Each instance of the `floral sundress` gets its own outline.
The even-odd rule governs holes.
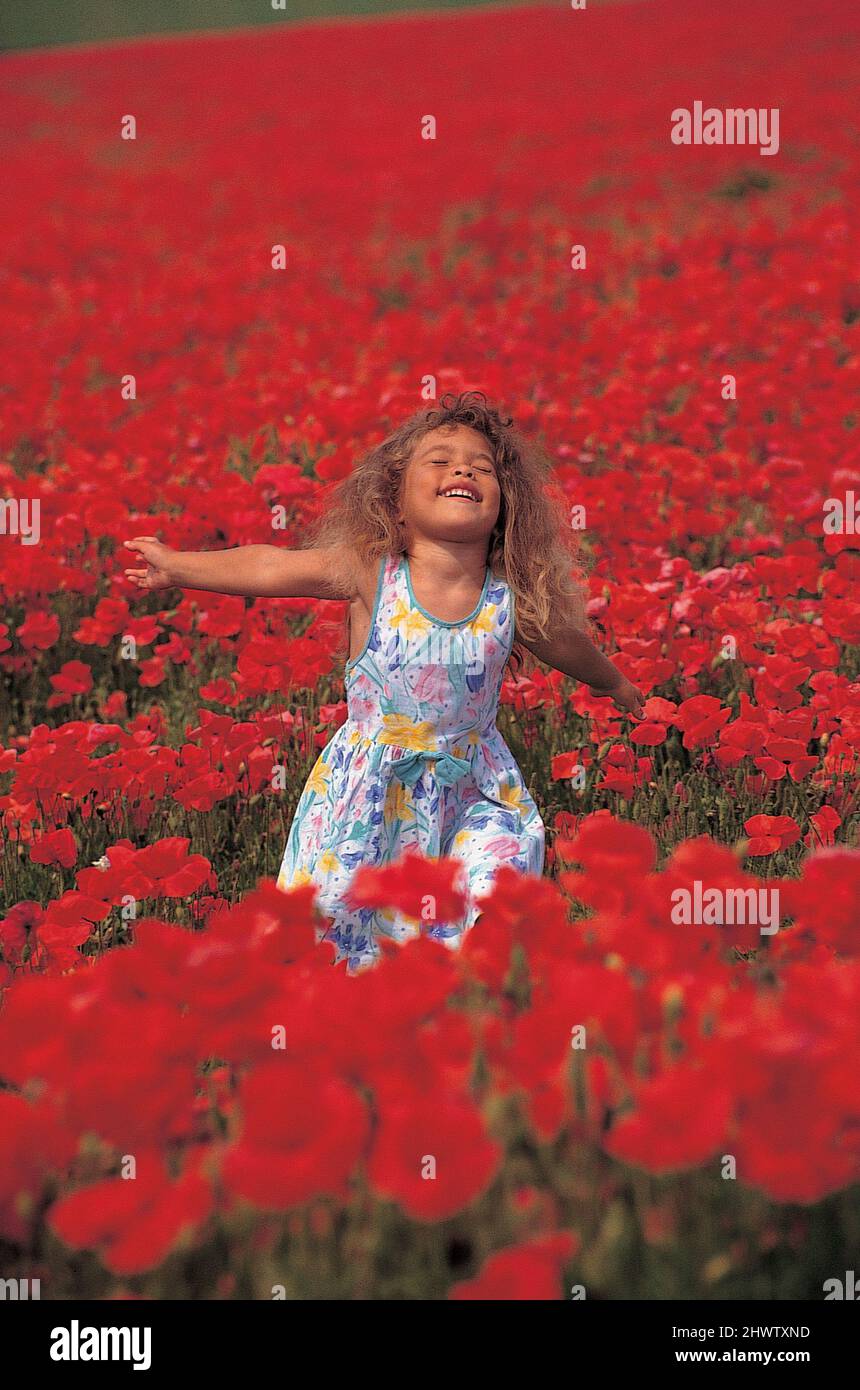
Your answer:
[[[317,887],[316,907],[332,921],[317,935],[336,944],[335,964],[346,957],[349,975],[373,964],[380,957],[379,935],[405,941],[422,931],[456,950],[479,913],[476,898],[489,892],[496,869],[502,864],[539,876],[544,868],[545,827],[515,759],[495,723],[504,670],[514,641],[514,596],[510,586],[487,567],[482,593],[472,614],[458,623],[445,622],[428,613],[415,599],[407,555],[386,555],[380,561],[374,607],[365,648],[344,669],[348,716],[318,757],[296,807],[277,881],[282,890],[309,883]],[[430,925],[411,919],[396,910],[349,909],[342,896],[359,865],[380,866],[397,860],[410,847],[431,858],[447,856],[464,860],[467,909],[460,921]]]

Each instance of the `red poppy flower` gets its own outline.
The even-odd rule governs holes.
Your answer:
[[[835,831],[842,823],[842,819],[833,807],[824,804],[819,811],[811,813],[810,818],[813,828],[804,838],[804,842],[810,849],[835,844]]]
[[[630,734],[631,742],[637,743],[649,746],[657,746],[665,742],[667,732],[666,725],[652,721],[645,721],[633,728]]]
[[[55,708],[69,701],[73,696],[88,693],[93,687],[93,677],[91,668],[81,661],[66,661],[59,672],[50,676],[50,682],[57,693],[47,699],[47,708]]]
[[[0,1236],[22,1245],[28,1243],[38,1212],[37,1204],[46,1178],[50,1173],[63,1177],[78,1148],[76,1133],[65,1125],[55,1106],[43,1102],[35,1103],[9,1090],[0,1092]]]
[[[553,756],[551,763],[551,775],[554,780],[566,779],[572,777],[579,767],[584,765],[583,754],[577,751],[573,751]]]
[[[489,1136],[481,1114],[470,1099],[443,1091],[418,1092],[398,1100],[387,1096],[380,1107],[379,1123],[367,1169],[369,1181],[378,1194],[396,1200],[411,1217],[420,1221],[438,1221],[464,1209],[486,1190],[501,1165],[502,1149]]]
[[[561,1285],[562,1270],[579,1248],[579,1238],[575,1233],[565,1232],[552,1235],[540,1236],[490,1256],[475,1279],[455,1284],[449,1294],[450,1300],[541,1300],[565,1298],[566,1294]]]
[[[394,907],[410,917],[430,923],[442,923],[458,921],[463,917],[466,905],[463,862],[457,859],[429,860],[415,851],[407,851],[397,863],[380,868],[361,866],[353,876],[344,899],[353,907]]]
[[[633,1113],[621,1115],[605,1142],[606,1150],[618,1158],[657,1174],[699,1165],[714,1156],[726,1141],[733,1102],[731,1085],[717,1073],[686,1062],[678,1063],[636,1087]],[[683,1125],[677,1122],[683,1114]]]
[[[30,846],[30,857],[33,863],[48,865],[55,864],[65,868],[73,867],[77,858],[77,845],[72,831],[66,827],[55,831],[46,833]]]
[[[239,1137],[225,1152],[222,1163],[222,1177],[227,1190],[266,1210],[286,1210],[325,1193],[348,1200],[350,1176],[362,1156],[370,1131],[369,1117],[363,1101],[347,1083],[307,1064],[285,1058],[259,1065],[243,1082],[240,1093],[241,1131]]]
[[[707,745],[729,719],[732,711],[720,707],[720,701],[710,696],[700,695],[683,701],[673,720],[683,732],[683,744],[685,748],[694,749]]]
[[[744,822],[744,829],[750,837],[746,852],[750,856],[759,856],[766,855],[787,847],[796,842],[800,837],[801,832],[795,820],[789,816],[755,815]]]
[[[197,1233],[214,1207],[210,1185],[202,1173],[202,1161],[190,1162],[178,1180],[170,1177],[160,1153],[144,1152],[137,1154],[135,1176],[111,1178],[72,1193],[56,1202],[48,1213],[47,1223],[58,1238],[76,1249],[96,1249],[105,1267],[117,1275],[128,1276],[145,1272],[159,1265],[168,1254]]]
[[[25,650],[47,650],[55,644],[60,634],[60,623],[54,612],[34,611],[28,614],[17,630],[17,638]]]

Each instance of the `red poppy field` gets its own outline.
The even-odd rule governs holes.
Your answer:
[[[860,746],[860,258],[855,36],[848,5],[780,0],[705,7],[659,3],[450,13],[5,56],[3,155],[16,196],[3,202],[0,596],[0,1275],[41,1280],[42,1298],[335,1299],[814,1299],[856,1265],[860,1227],[858,750]],[[423,936],[352,979],[316,939],[312,888],[281,893],[273,883],[296,802],[318,753],[344,719],[345,605],[131,589],[122,541],[146,533],[184,550],[299,539],[355,456],[434,394],[477,386],[552,452],[589,569],[590,613],[603,646],[648,698],[643,722],[629,720],[564,676],[534,664],[504,682],[498,724],[524,772],[549,830],[544,879],[504,871],[458,954]],[[780,111],[780,148],[672,143],[670,112],[696,101]],[[429,893],[442,920],[459,906],[451,862],[358,871],[356,901],[419,914]],[[773,906],[770,926],[719,916],[733,895]]]

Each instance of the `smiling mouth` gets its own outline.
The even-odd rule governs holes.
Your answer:
[[[467,500],[478,505],[480,501],[480,496],[469,488],[459,485],[441,490],[438,495],[445,498],[452,498],[458,500]]]

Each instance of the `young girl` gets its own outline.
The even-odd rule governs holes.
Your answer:
[[[538,876],[544,864],[544,826],[517,763],[494,721],[508,658],[522,661],[514,639],[541,660],[635,714],[641,712],[641,694],[588,639],[575,547],[549,457],[491,409],[482,392],[468,392],[415,414],[364,456],[337,489],[335,506],[317,525],[309,548],[294,550],[255,544],[216,552],[173,552],[150,536],[125,542],[146,561],[146,569],[125,571],[141,588],[186,587],[241,595],[303,597],[349,601],[350,639],[345,674],[348,718],[320,754],[298,802],[277,881],[282,889],[313,882],[319,909],[332,920],[325,933],[352,975],[378,959],[380,934],[403,941],[422,929],[401,913],[349,908],[343,897],[357,866],[390,863],[412,846],[428,857],[450,856],[464,861],[469,906],[462,920],[424,929],[455,949],[480,915],[475,899],[490,890],[496,867],[505,864]]]

